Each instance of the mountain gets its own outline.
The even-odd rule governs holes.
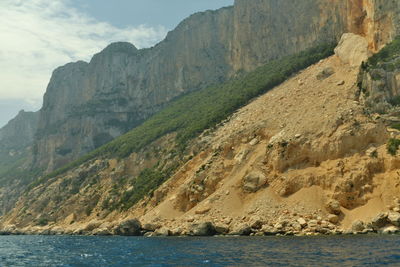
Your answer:
[[[236,1],[235,6],[196,14],[185,20],[160,43],[153,48],[138,50],[132,45],[125,43],[113,44],[94,56],[90,63],[78,62],[61,67],[54,72],[45,95],[38,128],[38,138],[35,142],[36,153],[34,164],[51,171],[92,150],[137,126],[172,100],[180,95],[222,82],[239,73],[250,71],[272,59],[299,52],[316,44],[337,40],[345,29],[344,18],[340,16],[338,7],[327,9],[313,1],[294,2],[290,1]]]
[[[192,222],[231,221],[223,225],[233,234],[244,220],[253,231],[259,229],[250,222],[249,215],[256,214],[277,231],[286,227],[289,219],[314,221],[313,233],[324,222],[324,229],[339,230],[338,221],[347,229],[356,216],[364,220],[391,205],[398,205],[391,200],[398,192],[384,189],[394,183],[395,158],[384,150],[390,134],[388,116],[372,115],[375,111],[366,104],[370,96],[383,91],[382,101],[394,107],[397,91],[389,92],[388,84],[396,89],[396,57],[385,49],[359,72],[357,67],[372,54],[379,51],[400,32],[399,16],[400,4],[394,1],[368,0],[331,1],[325,0],[290,1],[286,0],[236,0],[234,6],[196,14],[185,20],[160,43],[152,48],[139,50],[129,43],[113,43],[88,62],[70,63],[54,71],[45,95],[33,143],[32,169],[42,169],[49,175],[43,175],[28,187],[11,212],[3,217],[3,226],[12,225],[35,233],[45,231],[76,233],[94,233],[101,230],[105,233],[120,233],[118,226],[125,218],[138,217],[142,222],[168,226],[169,231],[178,226],[183,228],[179,233],[189,233]],[[342,37],[333,57],[321,60],[331,54],[331,43]],[[375,72],[384,73],[385,83],[377,83]],[[358,216],[353,210],[369,208],[371,212]],[[396,138],[388,143],[396,155]],[[299,211],[294,204],[300,201],[305,208]],[[246,106],[250,100],[264,93],[260,98]],[[272,213],[280,215],[281,221],[276,221]],[[291,208],[297,215],[289,217]],[[295,77],[290,76],[307,67]]]
[[[185,20],[162,41],[153,48],[138,50],[132,45],[127,43],[118,43],[112,44],[94,57],[89,63],[81,62],[71,63],[57,69],[53,74],[45,94],[44,103],[39,115],[38,134],[34,143],[35,149],[34,168],[44,168],[49,172],[108,142],[140,124],[151,115],[158,111],[173,99],[183,94],[220,83],[241,73],[250,71],[270,60],[298,52],[324,42],[337,41],[343,32],[350,31],[366,36],[372,50],[378,49],[399,32],[396,11],[399,7],[395,2],[383,4],[379,1],[338,1],[308,0],[299,2],[271,0],[245,1],[237,0],[234,6],[195,14]]]

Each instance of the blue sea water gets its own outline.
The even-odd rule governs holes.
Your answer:
[[[400,266],[400,236],[374,236],[301,237],[250,237],[164,238],[120,237],[90,237],[68,236],[0,236],[0,266],[135,266],[377,266],[381,265],[392,266]]]

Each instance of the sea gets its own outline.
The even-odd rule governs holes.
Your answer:
[[[103,266],[382,266],[400,266],[400,236],[359,235],[361,236],[331,236],[309,237],[206,237],[202,238],[176,237],[161,238],[125,237],[65,236],[0,236],[0,266],[94,266],[98,267]]]

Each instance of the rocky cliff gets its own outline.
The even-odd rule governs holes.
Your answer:
[[[139,124],[162,107],[172,99],[182,94],[224,81],[231,76],[250,71],[267,62],[285,55],[295,53],[324,42],[334,42],[357,21],[371,17],[375,20],[378,15],[370,14],[364,5],[355,1],[334,1],[316,0],[298,1],[264,0],[248,1],[238,0],[233,7],[195,14],[184,21],[161,42],[153,48],[140,50],[129,44],[123,43],[112,44],[100,53],[94,56],[90,63],[79,62],[67,65],[55,71],[48,87],[40,117],[38,138],[35,148],[37,152],[35,159],[35,165],[52,170],[107,142]]]
[[[90,63],[80,62],[68,64],[55,70],[47,89],[40,115],[38,130],[38,138],[35,143],[35,165],[52,170],[78,157],[124,133],[142,122],[157,111],[172,99],[182,94],[225,80],[230,70],[229,57],[233,8],[224,8],[217,11],[209,11],[196,14],[185,20],[173,31],[169,33],[164,41],[150,49],[137,50],[133,45],[126,43],[114,43],[93,57]]]
[[[10,121],[7,125],[0,129],[0,181],[4,181],[4,175],[16,167],[27,168],[32,158],[32,146],[37,128],[39,115],[38,112],[26,112],[21,110],[15,118]]]
[[[26,112],[22,109],[15,118],[8,122],[9,123],[0,129],[0,149],[5,150],[9,149],[9,152],[13,152],[10,150],[18,150],[32,144],[37,128],[39,113],[37,112]]]

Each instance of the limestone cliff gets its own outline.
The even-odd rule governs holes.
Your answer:
[[[38,112],[26,112],[22,110],[18,113],[19,114],[0,130],[0,181],[4,181],[6,173],[14,171],[16,167],[23,168],[27,168],[32,159],[32,147],[38,123]]]
[[[346,8],[341,1],[309,0],[296,1],[286,0],[236,0],[235,3],[234,35],[232,53],[232,58],[233,66],[235,71],[241,70],[248,71],[254,69],[254,67],[273,59],[279,58],[285,55],[301,51],[318,43],[331,41],[336,42],[342,33],[346,31],[346,17],[342,13]]]
[[[38,127],[38,138],[35,143],[35,166],[43,167],[50,171],[84,154],[122,134],[134,127],[159,110],[172,99],[182,94],[224,81],[228,78],[239,73],[247,72],[273,59],[301,51],[322,42],[337,41],[343,32],[350,31],[366,37],[370,50],[376,51],[400,32],[399,13],[400,7],[398,1],[366,0],[306,0],[302,1],[280,0],[236,0],[234,6],[214,11],[209,11],[196,14],[185,20],[160,43],[153,48],[138,50],[132,45],[125,43],[112,44],[100,53],[94,56],[90,63],[80,62],[69,64],[56,70],[47,89]]]
[[[367,40],[372,51],[377,51],[400,34],[400,18],[399,14],[400,8],[400,3],[397,1],[375,0],[347,0],[347,27],[348,31],[364,36]]]
[[[394,119],[396,122],[400,121],[396,118],[399,113],[400,95],[400,55],[399,51],[400,43],[400,39],[396,37],[395,41],[383,49],[382,49],[380,53],[376,54],[363,64],[359,75],[359,79],[358,83],[362,97],[370,111],[379,113],[389,119]]]
[[[37,129],[38,117],[38,112],[26,112],[22,109],[15,118],[8,122],[9,123],[0,129],[0,149],[5,150],[10,149],[18,150],[32,144]]]
[[[230,71],[229,57],[230,43],[232,32],[233,8],[224,8],[217,11],[209,11],[196,14],[185,20],[160,43],[153,48],[138,50],[132,45],[127,43],[118,43],[112,44],[91,59],[90,63],[80,62],[68,64],[54,71],[45,95],[43,107],[40,112],[38,131],[38,138],[35,143],[36,155],[34,164],[52,170],[78,157],[128,131],[156,112],[172,99],[182,94],[224,81]]]
[[[160,43],[153,48],[140,50],[126,43],[113,44],[97,55],[88,63],[80,62],[67,65],[55,71],[48,87],[40,117],[38,138],[35,148],[37,152],[34,164],[52,170],[105,143],[134,127],[157,111],[172,99],[182,94],[224,81],[233,75],[249,71],[270,60],[301,51],[322,42],[336,41],[345,30],[345,19],[341,14],[340,5],[334,1],[331,8],[325,8],[323,0],[292,1],[259,0],[255,1],[236,1],[235,6],[196,14],[185,20]]]

